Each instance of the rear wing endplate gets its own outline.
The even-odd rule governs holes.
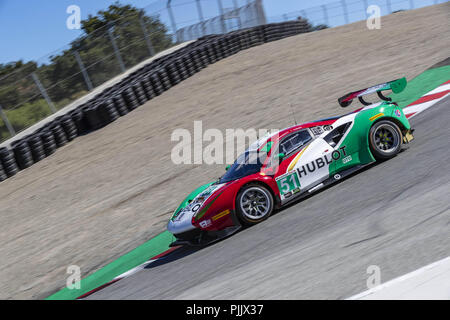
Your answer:
[[[378,96],[381,100],[388,101],[392,101],[392,99],[383,95],[381,91],[390,90],[395,93],[399,93],[403,91],[406,86],[407,82],[405,77],[399,79],[380,84],[364,89],[346,94],[346,95],[338,99],[338,101],[341,107],[345,107],[349,106],[352,102],[354,98],[358,98],[359,101],[364,105],[369,105],[372,103],[366,102],[363,98],[363,96],[376,92]]]

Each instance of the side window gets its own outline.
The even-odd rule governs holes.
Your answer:
[[[304,130],[297,132],[288,136],[280,143],[280,147],[279,152],[287,155],[296,150],[310,141],[312,138],[310,134],[307,130]]]
[[[324,137],[324,140],[333,147],[335,147],[341,140],[350,126],[352,122],[348,122],[335,128],[328,134]]]

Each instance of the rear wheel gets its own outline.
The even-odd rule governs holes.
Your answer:
[[[270,191],[266,188],[258,184],[249,184],[240,190],[236,199],[236,212],[239,219],[244,225],[251,225],[256,224],[268,218],[273,211],[274,203],[273,197]]]
[[[376,160],[385,160],[389,159],[393,157],[400,152],[402,143],[402,134],[400,129],[397,124],[391,121],[383,120],[373,125],[370,131],[369,136],[369,142],[371,151]]]

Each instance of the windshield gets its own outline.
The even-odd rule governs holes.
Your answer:
[[[267,152],[247,151],[238,157],[234,163],[220,179],[218,183],[223,183],[238,179],[255,173],[259,172],[267,156]]]

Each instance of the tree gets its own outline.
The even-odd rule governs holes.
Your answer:
[[[25,101],[32,102],[41,98],[30,75],[33,71],[37,73],[40,80],[47,89],[52,100],[57,103],[88,89],[87,88],[74,55],[75,49],[80,56],[94,85],[99,85],[121,72],[117,62],[108,33],[110,28],[122,55],[126,67],[130,68],[150,56],[145,40],[139,17],[141,16],[156,52],[163,50],[172,45],[171,36],[167,34],[167,28],[157,17],[145,15],[145,11],[130,5],[125,5],[115,2],[105,10],[101,10],[94,16],[90,15],[86,20],[81,21],[82,28],[86,35],[70,43],[70,49],[64,51],[58,55],[51,56],[48,63],[39,66],[33,61],[25,63],[21,60],[5,64],[0,64],[0,102],[5,109],[11,108]]]

